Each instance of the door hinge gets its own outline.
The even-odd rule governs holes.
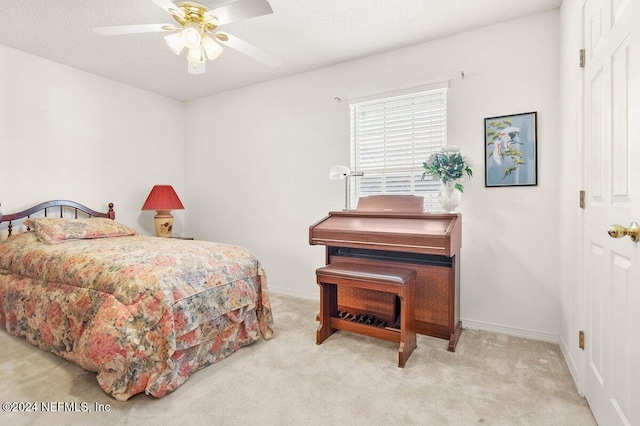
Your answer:
[[[580,330],[579,333],[579,348],[583,350],[584,350],[585,346],[585,338],[584,331]]]
[[[579,58],[579,64],[581,68],[584,68],[586,59],[585,58],[586,52],[585,54],[585,49],[580,49]]]
[[[584,190],[580,190],[579,193],[579,206],[581,209],[585,209],[585,199],[586,195]]]

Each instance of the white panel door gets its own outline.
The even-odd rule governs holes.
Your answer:
[[[640,221],[640,0],[585,0],[583,11],[586,63],[584,75],[583,120],[583,175],[587,201],[583,219],[584,249],[583,253],[585,292],[585,394],[599,425],[640,425],[640,243],[627,236],[615,239],[607,234],[610,225],[617,224],[627,227],[633,222]]]

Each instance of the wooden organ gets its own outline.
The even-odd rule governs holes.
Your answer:
[[[326,265],[344,263],[393,268],[401,267],[415,270],[417,274],[415,296],[415,329],[417,333],[449,340],[448,351],[454,351],[461,332],[460,313],[460,284],[459,279],[461,236],[461,214],[435,214],[423,212],[423,198],[414,196],[372,196],[361,198],[356,211],[335,211],[309,227],[309,244],[326,246]],[[356,288],[340,288],[338,292],[338,306],[340,311],[369,316],[382,320],[389,324],[397,323],[399,307],[397,297],[392,294]]]

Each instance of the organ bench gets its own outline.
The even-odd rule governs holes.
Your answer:
[[[367,265],[343,264],[335,264],[316,269],[317,282],[320,287],[320,306],[319,325],[316,335],[316,343],[320,344],[337,330],[344,330],[399,343],[398,358],[398,367],[403,367],[416,346],[416,341],[414,301],[416,276],[416,271],[411,269],[391,268],[386,268]],[[339,317],[337,287],[349,287],[396,295],[399,300],[397,316],[400,328],[387,327],[385,323],[363,323],[361,315],[354,315],[351,319]],[[357,317],[357,321],[352,320]]]

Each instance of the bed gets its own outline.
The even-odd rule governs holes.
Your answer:
[[[108,212],[98,212],[74,202],[57,200],[43,203],[21,212],[0,217],[0,228],[6,237],[0,244],[0,323],[5,330],[97,374],[97,381],[105,392],[122,401],[142,392],[160,398],[182,385],[193,372],[225,358],[241,348],[262,338],[268,341],[273,335],[273,322],[265,273],[259,261],[243,247],[211,242],[142,236],[132,228],[116,222],[112,203]]]

